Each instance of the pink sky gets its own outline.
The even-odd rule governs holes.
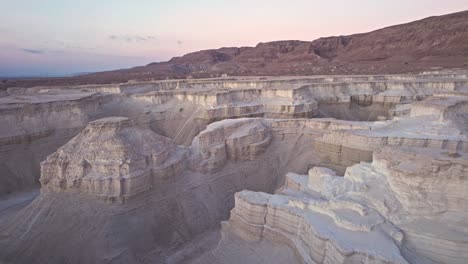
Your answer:
[[[364,0],[357,1],[331,0],[327,1],[301,0],[280,1],[276,0],[248,0],[226,1],[205,0],[191,1],[187,0],[157,1],[143,0],[137,1],[111,0],[91,1],[45,0],[41,1],[27,0],[17,0],[2,4],[3,13],[0,19],[0,75],[56,75],[114,69],[142,65],[152,62],[166,60],[189,52],[226,46],[253,46],[260,42],[289,39],[310,40],[325,36],[350,34],[369,31],[383,27],[412,21],[433,15],[440,15],[468,9],[468,1],[464,0],[416,0],[408,1],[398,0],[386,1]]]

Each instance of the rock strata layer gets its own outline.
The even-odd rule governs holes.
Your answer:
[[[0,195],[30,187],[39,183],[40,162],[76,135],[91,121],[106,117],[118,116],[127,117],[137,124],[148,128],[160,135],[172,138],[175,143],[189,146],[194,138],[210,124],[216,121],[232,118],[256,117],[289,119],[318,117],[342,119],[352,121],[386,121],[396,116],[402,118],[410,116],[424,120],[429,113],[436,119],[451,122],[460,127],[466,126],[459,117],[466,112],[466,102],[459,96],[466,94],[468,85],[465,72],[455,73],[436,73],[401,75],[341,76],[317,77],[244,77],[194,80],[175,80],[127,83],[123,84],[40,87],[23,88],[12,87],[2,93],[0,99],[0,115],[2,122],[0,129]],[[402,144],[422,145],[426,144],[443,145],[452,148],[461,143],[460,139],[430,140],[402,138],[393,133],[389,138]],[[323,149],[334,149],[329,143],[343,137],[342,141],[359,142],[362,135],[337,132],[335,136],[323,137]],[[351,146],[338,143],[332,145],[341,145],[345,153],[347,148],[360,154],[353,161],[369,160],[370,153],[357,150]],[[344,167],[338,168],[341,160],[350,160],[346,155],[342,158],[329,156],[330,166],[342,171]],[[19,164],[20,156],[26,158]],[[351,165],[352,161],[344,164]]]
[[[175,147],[169,139],[161,136],[148,129],[138,129],[132,121],[126,118],[110,117],[91,122],[83,131],[41,163],[41,176],[40,181],[45,188],[56,191],[70,191],[77,190],[109,200],[130,198],[135,195],[153,188],[155,178],[165,178],[173,176],[184,169],[184,151]]]
[[[292,263],[465,263],[468,258],[467,222],[468,82],[465,73],[431,73],[423,74],[380,76],[359,76],[238,78],[154,81],[141,83],[56,87],[10,88],[0,95],[0,117],[6,126],[0,126],[0,263]]]
[[[270,194],[245,191],[236,194],[236,204],[231,213],[230,220],[223,225],[223,232],[235,234],[248,241],[265,239],[290,244],[306,263],[347,263],[355,261],[369,263],[463,263],[467,260],[468,241],[465,221],[468,203],[466,199],[468,162],[465,154],[455,157],[449,153],[439,150],[429,150],[422,148],[400,148],[386,147],[374,153],[373,163],[361,163],[348,168],[344,176],[337,176],[333,170],[317,167],[310,169],[308,175],[300,175],[292,173],[286,175],[286,185],[275,194]]]

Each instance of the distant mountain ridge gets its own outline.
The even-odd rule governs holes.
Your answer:
[[[49,81],[48,85],[63,82],[70,84],[124,82],[130,80],[145,80],[175,78],[187,78],[216,77],[224,75],[297,75],[332,74],[377,74],[402,73],[445,68],[468,68],[468,11],[464,11],[446,15],[429,17],[418,21],[388,27],[370,32],[351,35],[320,38],[313,41],[305,41],[291,40],[260,43],[254,47],[231,47],[193,52],[180,57],[175,57],[166,62],[154,63],[134,68],[88,74],[69,78],[58,78]],[[28,82],[23,82],[23,86],[29,86]]]
[[[424,70],[430,67],[442,67],[461,66],[468,61],[468,11],[448,15],[432,17],[409,23],[385,28],[367,33],[344,36],[321,38],[311,42],[301,41],[279,41],[259,44],[255,47],[235,48],[225,48],[195,52],[181,57],[174,58],[165,63],[155,63],[133,69],[139,72],[157,70],[166,70],[167,65],[174,74],[189,74],[198,75],[218,73],[225,73],[237,75],[319,74],[342,73],[396,73],[420,68]]]

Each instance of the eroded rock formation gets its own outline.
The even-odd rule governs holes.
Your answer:
[[[468,204],[466,198],[468,163],[465,154],[454,157],[445,151],[416,148],[400,148],[386,147],[374,153],[373,163],[361,163],[348,168],[344,176],[338,176],[331,169],[316,167],[309,169],[309,175],[287,174],[285,186],[274,195],[270,194],[245,191],[236,194],[236,206],[231,212],[230,220],[223,226],[224,232],[233,232],[248,240],[259,240],[264,238],[290,244],[306,263],[347,263],[355,261],[377,263],[423,263],[427,262],[464,263],[467,258],[467,244],[465,215]]]
[[[429,100],[421,101],[432,96],[445,99],[438,101],[454,105],[454,111],[446,111],[463,115],[466,104],[459,95],[467,90],[466,72],[431,74],[376,76],[348,76],[276,78],[243,78],[192,80],[159,81],[143,83],[54,87],[10,88],[0,99],[0,114],[3,124],[0,128],[0,164],[1,178],[0,193],[4,194],[37,184],[40,173],[40,162],[80,132],[89,122],[103,117],[118,116],[127,117],[139,125],[147,127],[159,134],[173,139],[175,143],[189,146],[194,138],[212,122],[230,118],[253,117],[282,118],[302,118],[321,117],[342,119],[354,121],[382,121],[390,119],[394,116],[402,117],[410,115],[417,117],[419,112],[428,114],[424,105],[435,110],[435,104],[428,104]],[[348,138],[361,136],[344,133],[322,139],[325,150],[334,148],[325,144],[342,137],[351,142]],[[364,157],[370,158],[370,153],[361,153]],[[451,139],[449,143],[440,144],[457,144]],[[357,158],[353,162],[367,159]],[[331,157],[331,161],[340,159]],[[420,102],[412,107],[413,102]],[[351,165],[352,161],[344,164]]]
[[[423,74],[419,75],[253,78],[164,81],[102,86],[12,88],[0,98],[0,115],[7,125],[0,128],[0,192],[4,194],[33,187],[35,181],[41,180],[41,193],[35,200],[20,210],[0,199],[0,261],[8,263],[188,263],[465,263],[468,258],[466,213],[468,208],[467,120],[468,82],[465,73],[452,74]],[[26,161],[18,158],[23,155],[28,155]]]
[[[175,147],[170,139],[161,136],[148,129],[137,129],[130,119],[118,117],[111,117],[90,122],[86,128],[69,142],[41,163],[41,176],[40,181],[45,188],[56,191],[71,191],[76,190],[97,196],[103,199],[125,199],[153,188],[155,179],[174,177],[185,167],[184,150]]]
[[[209,126],[199,135],[195,138],[192,146],[196,157],[193,161],[193,168],[203,171],[212,172],[222,169],[228,159],[233,161],[242,160],[253,160],[265,151],[271,140],[270,132],[260,119],[239,119],[237,120],[229,120],[215,123]]]

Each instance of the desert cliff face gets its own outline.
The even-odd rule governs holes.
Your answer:
[[[0,129],[0,261],[8,263],[240,263],[465,263],[467,248],[467,134],[468,76],[462,72],[398,75],[338,76],[207,79],[140,82],[129,84],[10,88],[0,98],[0,116],[6,125]],[[16,195],[37,187],[40,182],[40,193],[31,203]]]
[[[96,85],[56,87],[12,88],[0,99],[3,125],[0,129],[0,141],[2,145],[2,165],[0,169],[6,176],[1,178],[0,192],[6,193],[38,182],[40,174],[39,163],[73,137],[91,121],[101,118],[115,116],[127,117],[140,126],[146,127],[163,136],[172,138],[175,143],[190,146],[194,138],[212,122],[230,118],[253,117],[278,118],[305,118],[318,117],[342,119],[352,121],[384,121],[393,117],[406,115],[425,120],[424,114],[434,113],[440,121],[446,120],[456,125],[456,129],[463,129],[464,124],[455,116],[463,114],[466,101],[456,93],[465,91],[467,84],[465,73],[449,74],[366,76],[307,77],[262,79],[258,78],[241,78],[226,80],[183,80],[114,85]],[[429,139],[410,136],[413,121],[396,120],[391,127],[402,133],[387,133],[386,125],[380,130],[381,123],[368,124],[369,129],[373,128],[371,137],[363,130],[353,134],[343,129],[320,135],[319,139],[313,141],[315,147],[320,149],[325,161],[330,160],[329,165],[343,172],[345,167],[359,161],[371,159],[370,150],[385,141],[390,145],[421,145],[428,144],[443,145],[447,148],[465,144],[460,141],[461,132],[444,137]],[[438,133],[443,134],[443,127],[431,126]],[[361,126],[368,123],[354,123],[351,127]],[[406,130],[408,135],[403,136]]]

